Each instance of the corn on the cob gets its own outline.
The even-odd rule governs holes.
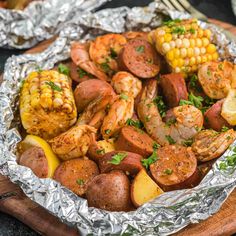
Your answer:
[[[77,114],[75,103],[72,91],[70,84],[69,79],[66,75],[61,74],[56,71],[50,70],[52,71],[48,71],[34,72],[30,73],[26,79],[22,87],[20,95],[20,114],[23,126],[26,129],[27,133],[37,135],[45,139],[50,139],[67,130],[76,122]]]
[[[166,22],[164,26],[160,27],[155,30],[150,32],[148,37],[150,42],[154,44],[158,52],[163,55],[166,59],[173,72],[180,72],[189,73],[194,72],[198,69],[198,65],[204,63],[208,61],[216,61],[219,56],[215,45],[211,41],[211,31],[208,29],[202,29],[198,24],[196,19],[192,19],[190,20],[178,20],[170,21]]]

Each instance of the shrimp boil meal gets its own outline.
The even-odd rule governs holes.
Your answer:
[[[37,69],[28,75],[21,87],[19,107],[22,127],[21,133],[24,139],[18,145],[18,163],[31,168],[35,175],[41,178],[52,178],[82,198],[86,198],[89,206],[111,211],[130,211],[168,191],[195,187],[200,183],[218,157],[222,155],[236,139],[236,133],[233,128],[236,124],[236,66],[229,61],[220,60],[217,47],[212,40],[212,31],[201,28],[196,19],[184,20],[168,20],[161,26],[150,32],[127,32],[120,34],[106,34],[85,42],[73,42],[70,51],[71,59],[61,63],[51,70]]]

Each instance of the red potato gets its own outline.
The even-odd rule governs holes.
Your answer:
[[[218,101],[207,110],[204,114],[205,121],[204,126],[207,128],[211,128],[217,131],[221,131],[222,127],[225,126],[230,128],[232,127],[221,115],[222,106],[224,101],[224,99]]]
[[[119,151],[111,151],[113,152],[106,153],[103,157],[99,159],[99,166],[101,173],[105,173],[110,171],[113,170],[121,170],[132,175],[134,175],[138,173],[139,171],[143,169],[143,167],[141,163],[142,158],[143,157],[138,154],[129,152]],[[121,156],[125,158],[119,162],[121,163],[117,164],[112,164],[111,161],[118,156],[118,157]]]
[[[74,92],[75,101],[76,103],[77,109],[79,113],[82,112],[89,103],[100,96],[101,95],[110,94],[115,97],[116,94],[110,84],[104,81],[96,79],[91,79],[80,83],[76,88]]]
[[[149,137],[150,136],[143,131],[143,130],[136,128],[132,126],[126,126],[121,129],[121,130],[117,140],[115,143],[115,146],[117,150],[122,150],[131,152],[139,154],[144,157],[147,157],[151,155],[153,151],[153,144],[155,143],[153,139]]]
[[[99,174],[99,171],[97,166],[93,161],[86,159],[78,158],[80,159],[75,159],[66,161],[60,164],[60,165],[56,170],[53,178],[57,181],[61,183],[61,184],[80,196],[84,195],[87,189],[88,185],[93,178]]]
[[[128,71],[140,78],[141,78],[145,79],[154,77],[159,73],[160,69],[160,59],[156,51],[152,45],[147,41],[143,39],[139,38],[138,38],[130,40],[126,45],[125,45],[121,51],[118,56],[118,60],[119,68],[122,70]]]
[[[34,173],[34,174],[40,178],[47,178],[48,176],[48,162],[45,154],[42,148],[38,147],[34,146],[36,147],[31,147],[22,153],[19,160],[19,164],[30,168]]]
[[[197,160],[195,156],[190,147],[185,147],[178,145],[168,145],[163,147],[162,147],[157,150],[157,156],[160,158],[156,162],[150,165],[150,170],[153,178],[160,187],[165,191],[188,188],[195,186],[199,181],[199,176],[197,168]]]
[[[86,194],[88,202],[89,207],[94,207],[110,211],[128,211],[133,208],[130,197],[130,184],[127,176],[121,171],[116,170],[109,173],[97,175],[90,183],[87,190]]]
[[[165,100],[169,107],[174,107],[178,106],[181,99],[186,100],[188,100],[188,94],[186,84],[183,75],[180,73],[173,73],[164,75],[161,76],[160,85],[162,89]]]

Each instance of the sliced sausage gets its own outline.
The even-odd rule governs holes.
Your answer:
[[[204,126],[207,128],[211,128],[217,131],[221,131],[222,127],[225,126],[231,128],[230,124],[221,116],[222,104],[223,106],[224,99],[218,101],[213,105],[204,113],[204,117],[205,119]]]
[[[194,154],[191,149],[191,148],[178,145],[170,145],[159,148],[157,151],[158,160],[154,163],[150,165],[150,170],[152,175],[154,179],[161,188],[165,191],[187,188],[193,187],[199,180],[199,176],[197,168],[197,160]]]
[[[99,160],[99,166],[101,173],[110,172],[108,171],[115,170],[121,170],[125,172],[128,172],[128,174],[134,175],[138,173],[143,167],[141,163],[142,158],[143,157],[138,154],[129,152],[119,151],[114,151],[107,153],[102,157]],[[120,163],[117,163],[113,162],[115,158],[116,159],[120,157],[122,157]]]
[[[160,69],[160,60],[158,55],[156,51],[152,45],[147,41],[143,39],[139,38],[137,38],[129,41],[123,48],[119,54],[118,58],[119,68],[122,70],[128,71],[140,78],[151,78],[155,76],[159,73]]]
[[[75,100],[78,112],[79,112],[83,111],[86,106],[92,101],[98,97],[98,96],[106,94],[110,94],[115,96],[115,93],[113,89],[110,84],[104,81],[96,79],[91,79],[83,82],[78,85],[75,90],[74,93]]]
[[[146,157],[150,156],[152,154],[153,150],[153,144],[155,143],[153,139],[149,137],[150,136],[143,131],[143,130],[136,128],[132,126],[126,126],[121,129],[121,130],[117,140],[115,143],[115,146],[117,150],[122,150],[140,154],[141,156]]]
[[[161,76],[160,85],[162,89],[165,100],[168,106],[172,108],[178,106],[181,99],[186,100],[188,100],[188,94],[186,84],[183,75],[180,73],[173,73],[164,75]]]
[[[80,159],[74,159],[66,161],[60,164],[58,168],[56,170],[53,178],[69,189],[75,193],[80,196],[84,195],[87,189],[87,187],[89,183],[95,176],[99,174],[99,171],[97,165],[93,161],[86,159],[78,158]]]
[[[42,148],[38,147],[31,147],[22,153],[19,160],[19,164],[30,168],[34,173],[34,174],[40,178],[47,178],[48,176],[48,162],[45,154]]]

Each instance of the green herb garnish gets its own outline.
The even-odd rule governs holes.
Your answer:
[[[174,19],[176,20],[171,20],[165,21],[164,20],[163,25],[165,25],[169,27],[172,27],[176,25],[176,23],[180,23],[182,21],[179,19]]]
[[[154,142],[153,145],[153,149],[156,150],[161,147],[158,143]]]
[[[119,165],[122,160],[127,156],[127,153],[123,152],[125,153],[118,153],[112,156],[112,157],[111,161],[106,162],[109,163],[116,165]]]
[[[168,168],[163,171],[165,173],[163,174],[170,175],[173,173],[173,170]]]
[[[142,122],[138,120],[136,121],[130,118],[128,120],[127,118],[126,124],[130,126],[133,126],[137,128],[142,128],[143,127],[143,123]]]
[[[186,31],[184,27],[182,26],[178,26],[173,28],[172,27],[171,33],[173,33],[181,35],[186,33]]]
[[[79,78],[82,78],[87,75],[87,76],[92,77],[94,77],[92,75],[81,68],[77,68],[77,71],[79,75]]]
[[[157,152],[155,148],[154,150],[151,156],[150,156],[146,159],[142,159],[141,162],[143,166],[147,169],[149,169],[149,166],[154,163],[158,160]]]
[[[225,132],[229,130],[229,128],[225,126],[224,125],[221,129],[221,132]]]
[[[193,139],[191,138],[189,139],[188,139],[182,142],[183,145],[187,147],[192,145],[193,143]]]
[[[64,74],[68,76],[69,76],[70,72],[70,71],[69,67],[68,67],[65,65],[61,63],[60,63],[58,67],[58,69],[59,73]]]
[[[223,64],[221,62],[218,66],[218,69],[223,70]]]
[[[77,179],[76,182],[78,185],[84,185],[84,180],[82,179]]]
[[[179,105],[192,105],[198,108],[201,108],[202,107],[203,97],[199,96],[196,96],[192,93],[190,93],[188,99],[189,100],[182,100],[181,98]]]
[[[169,135],[167,135],[165,136],[167,140],[169,143],[170,144],[175,144],[177,142]]]
[[[120,96],[119,97],[124,100],[127,100],[129,97],[125,94],[120,94]]]
[[[101,155],[105,154],[105,149],[103,148],[101,149],[97,149],[96,152],[97,154]]]
[[[55,84],[55,83],[51,81],[49,82],[45,82],[45,84],[49,85],[52,89],[53,90],[61,92],[62,90],[62,88]]]
[[[169,128],[171,125],[176,123],[176,119],[174,118],[170,118],[166,123],[166,124]]]
[[[113,59],[117,58],[118,54],[117,53],[114,49],[115,48],[110,48],[110,57]]]
[[[210,76],[211,75],[211,71],[209,70],[207,70],[207,75]]]
[[[111,130],[110,129],[106,129],[105,132],[105,134],[110,134],[111,132]]]
[[[151,117],[149,116],[145,116],[145,121],[148,122],[150,121]]]
[[[197,31],[193,28],[190,28],[188,31],[189,33],[193,34]]]
[[[163,117],[167,114],[166,113],[167,108],[163,100],[162,96],[157,96],[153,101],[153,103],[157,105],[159,112],[161,116],[162,117]]]
[[[143,53],[145,49],[146,48],[142,45],[141,45],[137,47],[136,48],[135,50],[140,53]]]

